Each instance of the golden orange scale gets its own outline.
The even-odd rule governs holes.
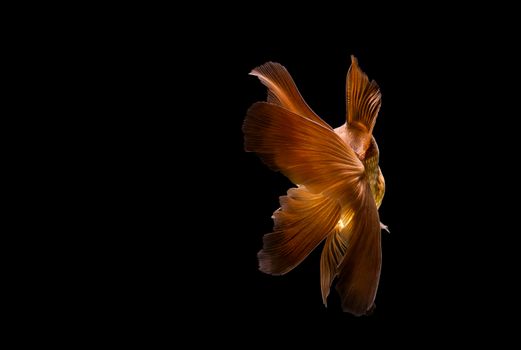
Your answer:
[[[278,63],[269,62],[253,70],[250,74],[257,76],[268,89],[268,102],[257,102],[249,108],[243,126],[246,151],[257,153],[270,168],[287,176],[298,187],[289,189],[286,196],[280,197],[280,208],[273,214],[274,230],[263,237],[263,248],[258,254],[260,270],[271,275],[281,275],[290,271],[307,257],[321,242],[325,240],[320,263],[321,285],[323,301],[327,306],[327,298],[333,279],[338,278],[336,288],[341,298],[343,310],[356,315],[367,314],[373,310],[381,267],[381,228],[387,228],[380,223],[378,212],[385,190],[384,178],[378,165],[379,151],[372,133],[381,104],[381,95],[378,85],[364,74],[359,67],[356,58],[352,57],[352,63],[347,76],[347,115],[345,124],[333,130],[329,125],[313,112],[303,99],[286,69]]]

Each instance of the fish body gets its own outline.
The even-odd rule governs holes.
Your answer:
[[[362,72],[356,59],[352,55],[352,63],[347,76],[346,93],[347,111],[345,124],[334,129],[311,110],[302,97],[287,70],[281,64],[269,62],[253,70],[250,74],[257,76],[268,89],[267,102],[257,102],[249,108],[243,126],[246,151],[257,153],[270,168],[287,176],[297,187],[288,190],[287,195],[280,197],[280,208],[273,213],[274,230],[263,237],[263,248],[258,254],[260,271],[273,275],[282,275],[290,271],[306,258],[321,242],[325,241],[320,263],[322,301],[327,306],[327,299],[333,280],[337,279],[336,288],[341,298],[343,310],[356,315],[363,315],[372,312],[381,270],[381,228],[386,228],[379,220],[378,210],[385,194],[385,183],[379,164],[379,149],[372,133],[381,104],[380,88]]]

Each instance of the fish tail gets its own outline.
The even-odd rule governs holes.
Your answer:
[[[274,231],[263,236],[263,248],[258,254],[259,268],[262,272],[273,275],[282,275],[290,271],[305,259],[335,227],[340,217],[340,208],[336,201],[321,194],[314,194],[307,191],[303,185],[302,187],[289,189],[286,196],[279,197],[281,208],[275,211],[272,217],[274,221]]]

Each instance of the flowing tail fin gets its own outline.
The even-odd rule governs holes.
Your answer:
[[[268,97],[267,102],[283,107],[301,116],[318,123],[330,129],[332,128],[326,123],[307,105],[297,88],[291,76],[284,66],[278,63],[272,62],[268,62],[250,71],[250,75],[257,76],[262,83],[268,88]]]
[[[289,189],[287,195],[280,197],[281,208],[274,212],[273,216],[274,222],[274,232],[265,235],[263,239],[263,248],[258,254],[260,270],[266,273],[274,275],[281,275],[290,271],[305,259],[334,228],[340,218],[340,207],[336,201],[320,194],[312,194],[303,187]]]
[[[370,193],[369,185],[366,183],[364,194],[355,209],[343,212],[339,227],[327,238],[321,257],[321,282],[323,301],[325,305],[331,284],[335,277],[339,277],[336,288],[341,298],[343,310],[359,316],[369,313],[374,307],[374,301],[378,286],[381,267],[381,231],[379,218],[375,202]]]

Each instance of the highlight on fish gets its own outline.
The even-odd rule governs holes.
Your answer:
[[[340,296],[343,310],[356,315],[364,315],[372,312],[379,281],[382,261],[381,248],[381,228],[388,229],[380,221],[378,211],[385,193],[385,181],[379,166],[379,150],[372,133],[381,105],[381,92],[375,81],[370,81],[365,73],[361,70],[355,57],[351,56],[351,66],[347,74],[346,93],[346,123],[334,129],[316,114],[304,101],[288,71],[280,63],[268,62],[252,70],[250,74],[257,77],[268,89],[267,102],[256,102],[248,109],[243,126],[245,150],[256,153],[268,167],[285,175],[296,187],[288,189],[286,196],[280,197],[280,208],[273,213],[274,231],[263,236],[263,249],[258,253],[259,267],[262,272],[273,275],[282,275],[288,273],[306,258],[325,239],[320,261],[320,278],[323,303],[327,306],[327,299],[332,283],[336,279],[336,289]]]

